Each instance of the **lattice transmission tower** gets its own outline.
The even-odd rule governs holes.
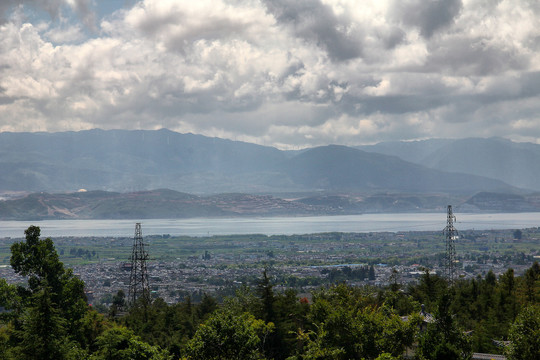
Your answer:
[[[147,266],[148,254],[145,248],[142,235],[141,226],[140,222],[135,224],[135,234],[133,242],[132,254],[130,259],[131,261],[131,270],[129,287],[128,298],[128,304],[133,305],[140,298],[144,298],[146,302],[150,300],[150,296]]]
[[[455,240],[458,239],[458,232],[454,226],[454,222],[456,221],[456,217],[453,214],[451,205],[447,205],[447,225],[443,231],[446,237],[445,244],[446,242],[445,267],[445,275],[449,284],[449,285],[453,285],[456,279],[456,261]]]

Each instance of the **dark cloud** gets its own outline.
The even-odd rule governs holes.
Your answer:
[[[7,89],[1,86],[0,87],[0,105],[4,105],[11,104],[15,101],[18,99],[9,96],[5,96],[6,90]],[[0,71],[6,67],[0,66],[0,67]]]
[[[203,20],[188,10],[179,6],[171,6],[170,12],[161,12],[155,5],[142,2],[135,6],[142,16],[134,16],[130,21],[132,26],[137,30],[138,34],[163,43],[168,50],[179,52],[187,57],[192,46],[198,41],[205,41],[210,43],[217,40],[241,39],[253,42],[265,40],[257,37],[256,31],[253,27],[261,26],[253,19],[239,15],[232,17],[228,14],[217,11],[208,12]]]
[[[520,79],[521,87],[520,92],[522,96],[527,97],[540,96],[540,71],[535,71],[533,72],[526,72],[520,75]]]
[[[422,69],[418,69],[419,71],[442,72],[462,75],[485,76],[491,74],[498,74],[502,72],[511,70],[518,71],[524,70],[528,67],[529,57],[510,46],[502,47],[493,45],[491,39],[487,37],[473,37],[460,35],[458,36],[451,36],[439,41],[428,44],[428,48],[429,54]]]
[[[406,25],[418,27],[422,36],[429,38],[437,31],[451,25],[459,14],[462,8],[462,4],[461,0],[396,0],[391,7],[391,11],[392,15]]]
[[[387,33],[381,35],[381,38],[384,44],[386,49],[393,49],[397,46],[401,44],[405,40],[406,34],[403,30],[398,27],[393,26]]]
[[[333,60],[342,61],[357,58],[362,56],[362,36],[359,30],[351,27],[351,23],[344,15],[339,17],[334,14],[333,10],[329,6],[324,4],[319,0],[300,0],[296,1],[280,0],[265,0],[264,2],[269,12],[274,15],[279,23],[287,25],[291,27],[296,35],[306,40],[314,43],[318,46],[326,50],[328,54]]]
[[[344,111],[354,116],[369,116],[375,114],[391,114],[393,115],[420,112],[435,109],[447,104],[448,100],[438,94],[428,95],[404,95],[373,96],[353,97],[346,97],[341,105]]]

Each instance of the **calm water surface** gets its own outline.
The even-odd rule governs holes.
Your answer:
[[[325,232],[364,232],[431,231],[442,230],[446,225],[446,213],[410,213],[408,214],[375,214],[336,216],[298,217],[246,218],[222,218],[210,219],[206,218],[184,219],[102,220],[57,220],[35,221],[0,221],[0,238],[19,238],[24,236],[24,230],[31,225],[40,226],[42,236],[47,237],[72,236],[94,236],[98,237],[111,236],[116,237],[133,236],[135,222],[141,222],[143,235],[160,235],[164,234],[197,236],[243,234],[251,234],[255,233],[270,235],[282,234],[286,235]],[[456,214],[457,220],[455,225],[458,230],[474,229],[479,230],[524,228],[540,226],[540,213]]]

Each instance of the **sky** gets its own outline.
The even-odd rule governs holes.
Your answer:
[[[0,0],[0,131],[23,132],[46,131],[51,132],[93,129],[168,129],[292,149],[329,144],[362,145],[384,141],[499,136],[518,141],[540,142],[540,0],[216,0]]]

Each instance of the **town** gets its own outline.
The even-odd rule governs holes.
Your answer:
[[[277,291],[293,288],[301,294],[308,294],[315,289],[337,283],[344,283],[355,286],[381,287],[394,283],[404,287],[415,282],[425,272],[442,275],[444,271],[445,245],[442,233],[429,231],[349,233],[329,233],[269,236],[257,234],[202,237],[176,237],[168,235],[152,235],[143,237],[149,254],[148,267],[149,284],[152,296],[162,298],[168,303],[181,302],[188,296],[197,303],[206,293],[219,300],[234,295],[236,288],[255,286],[266,268]],[[120,290],[127,294],[130,276],[133,238],[59,237],[53,240],[61,260],[85,282],[89,302],[106,312],[115,294]],[[456,241],[456,274],[458,278],[467,279],[485,275],[491,271],[498,276],[511,267],[518,276],[540,258],[540,252],[537,245],[540,238],[540,228],[507,230],[463,230]],[[9,265],[9,245],[18,239],[0,238],[0,276],[12,283],[24,282],[23,278],[15,275]]]

